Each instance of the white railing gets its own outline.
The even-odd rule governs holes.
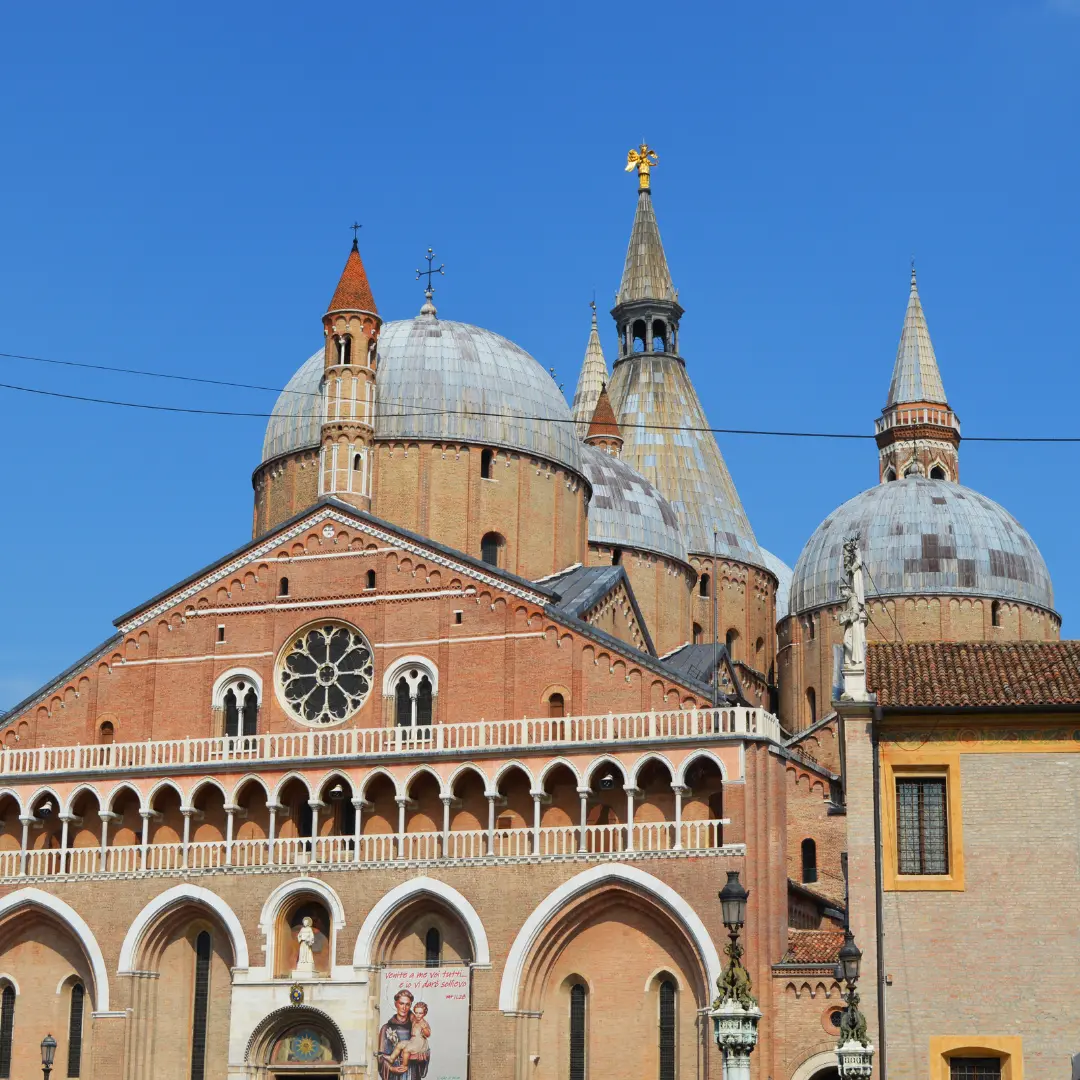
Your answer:
[[[636,852],[710,851],[723,848],[722,820],[713,819],[696,821],[637,823],[630,827],[621,824],[532,828],[415,833],[362,835],[358,840],[343,836],[215,841],[54,849],[0,851],[0,880],[30,877],[154,874],[222,869],[306,868],[424,861],[569,857]]]
[[[396,755],[467,754],[477,751],[549,749],[571,745],[701,739],[716,736],[761,736],[778,742],[781,738],[778,718],[761,708],[727,707],[556,718],[527,719],[387,728],[352,728],[232,737],[222,737],[0,750],[0,777],[42,774],[167,771],[187,767],[220,768],[234,763],[245,766],[310,759],[382,758]]]

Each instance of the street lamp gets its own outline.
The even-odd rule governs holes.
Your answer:
[[[752,992],[750,976],[742,961],[743,949],[739,942],[739,934],[745,924],[748,890],[740,883],[738,871],[728,871],[728,881],[719,894],[723,921],[731,940],[725,948],[728,963],[717,982],[719,993],[711,1011],[717,1045],[723,1053],[723,1066],[726,1080],[750,1080],[749,1057],[757,1042],[757,1028],[761,1015]]]
[[[45,1080],[48,1080],[49,1074],[51,1073],[54,1060],[57,1042],[51,1034],[47,1034],[41,1043],[41,1063]]]
[[[841,1017],[839,1042],[836,1051],[842,1080],[853,1078],[867,1080],[872,1074],[873,1047],[868,1039],[866,1019],[859,1008],[859,997],[856,986],[859,977],[862,954],[855,942],[851,929],[846,928],[844,942],[839,952],[833,976],[838,983],[846,983],[845,999],[847,1006]]]

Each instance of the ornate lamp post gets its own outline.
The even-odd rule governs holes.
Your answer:
[[[41,1054],[41,1061],[43,1072],[44,1080],[48,1080],[50,1074],[52,1070],[55,1054],[57,1046],[57,1042],[51,1034],[47,1034],[40,1044]]]
[[[867,1036],[866,1020],[859,1008],[859,996],[856,989],[862,955],[854,940],[851,930],[846,928],[844,943],[840,950],[834,976],[838,982],[846,983],[847,991],[844,997],[847,1005],[842,1015],[837,1053],[841,1079],[856,1078],[866,1080],[872,1075],[872,1062],[874,1050]]]
[[[719,894],[723,919],[731,941],[724,949],[729,961],[717,983],[719,994],[711,1011],[717,1045],[723,1053],[723,1066],[726,1080],[750,1080],[750,1057],[758,1038],[757,1028],[761,1013],[752,994],[750,976],[742,962],[743,950],[738,939],[745,920],[748,892],[740,883],[738,871],[728,871],[728,881]]]

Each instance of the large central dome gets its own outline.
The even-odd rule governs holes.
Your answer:
[[[379,359],[376,383],[376,439],[414,438],[429,441],[448,440],[505,447],[552,461],[582,473],[581,450],[569,408],[553,379],[532,356],[503,336],[469,324],[442,320],[424,313],[413,319],[384,323],[379,336]],[[320,444],[322,349],[302,364],[279,397],[265,432],[262,461]]]

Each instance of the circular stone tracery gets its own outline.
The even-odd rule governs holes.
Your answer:
[[[345,720],[362,706],[369,695],[373,674],[373,654],[368,641],[360,631],[348,624],[326,621],[302,629],[287,643],[281,655],[278,680],[279,698],[295,719],[310,725],[336,724]]]

